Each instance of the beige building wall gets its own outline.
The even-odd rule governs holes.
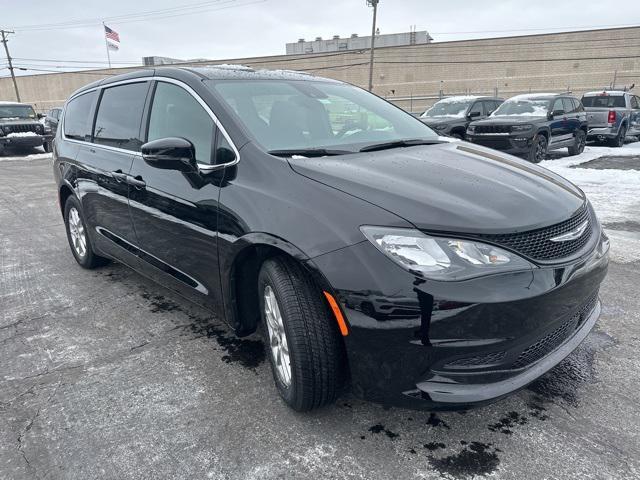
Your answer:
[[[505,98],[521,93],[532,92],[558,92],[570,90],[579,95],[586,91],[603,88],[610,85],[616,76],[618,87],[640,82],[640,27],[449,42],[377,49],[374,73],[374,92],[413,112],[422,111],[442,95],[473,93],[493,95],[497,91],[498,95]],[[368,83],[368,50],[329,54],[287,55],[213,61],[207,63],[238,63],[260,68],[303,70],[316,75],[334,78],[365,87]],[[22,76],[18,78],[22,100],[35,105],[39,111],[60,105],[77,88],[106,76],[136,69],[119,67],[118,69]],[[10,78],[0,78],[0,100],[14,100],[15,96]]]

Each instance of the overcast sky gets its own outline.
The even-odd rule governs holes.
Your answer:
[[[185,59],[196,58],[218,59],[285,54],[285,44],[301,38],[330,37],[336,34],[347,36],[353,33],[368,35],[371,28],[371,11],[364,0],[216,0],[81,0],[0,0],[0,28],[15,28],[9,44],[16,65],[55,71],[60,64],[69,67],[71,61],[106,61],[103,31],[99,21],[117,16],[128,17],[108,20],[106,24],[120,34],[121,50],[112,54],[113,62],[133,62],[139,64],[143,56],[158,55]],[[420,30],[428,30],[437,41],[550,32],[580,28],[640,24],[640,1],[636,0],[562,0],[486,0],[482,1],[458,0],[441,1],[417,0],[380,0],[378,22],[381,33],[405,32],[414,24]],[[86,19],[89,25],[80,28],[60,27],[49,30],[36,30],[34,25],[68,22]],[[140,13],[163,10],[162,15],[132,16]],[[4,52],[0,49],[0,68],[5,66]],[[7,68],[0,70],[0,76],[8,75]],[[177,10],[184,6],[191,6],[189,10]],[[33,59],[48,59],[44,63]],[[97,64],[76,63],[80,66]]]

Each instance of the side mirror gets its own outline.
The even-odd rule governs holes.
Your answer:
[[[40,119],[45,118],[46,116],[46,115],[41,113],[37,113],[37,118]]]
[[[469,112],[468,116],[470,119],[479,117],[481,116],[481,112],[479,112],[479,111]]]
[[[145,162],[151,166],[160,169],[175,170],[183,172],[190,172],[197,171],[197,164],[195,158],[195,147],[190,141],[183,138],[174,137],[165,138],[154,140],[142,145],[141,150],[142,156]]]
[[[550,119],[554,119],[556,117],[564,116],[565,114],[566,113],[562,110],[554,110],[550,115]]]

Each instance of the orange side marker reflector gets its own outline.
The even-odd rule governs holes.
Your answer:
[[[323,291],[324,294],[327,299],[336,319],[340,329],[342,336],[347,336],[349,332],[344,318],[338,304],[335,299],[329,292]]]

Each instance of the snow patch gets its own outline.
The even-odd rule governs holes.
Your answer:
[[[30,137],[39,136],[37,133],[29,131],[30,132],[16,132],[10,133],[6,136],[7,138],[18,137]]]

